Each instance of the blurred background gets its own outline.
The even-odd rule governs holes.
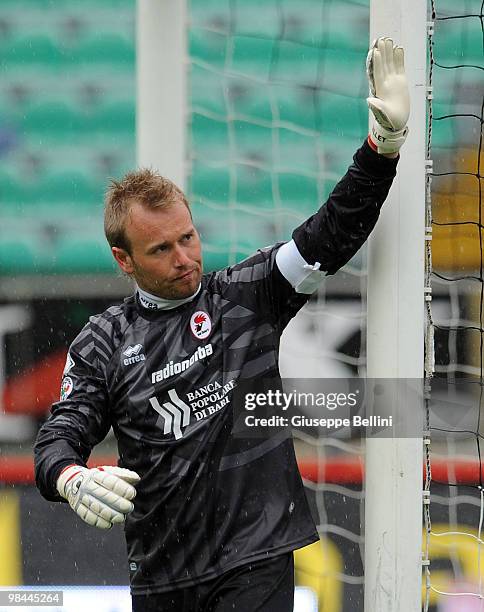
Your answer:
[[[33,486],[32,445],[37,431],[57,397],[68,346],[89,317],[131,293],[131,283],[117,272],[102,230],[103,194],[108,183],[136,165],[136,0],[1,0],[0,13],[0,585],[128,585],[128,575],[122,533],[95,534],[64,507],[43,501]],[[365,0],[195,0],[188,1],[186,67],[188,80],[186,186],[203,242],[205,272],[239,261],[259,247],[289,238],[293,228],[316,210],[345,171],[366,136],[368,121],[365,64],[369,33],[369,2]],[[433,282],[437,386],[457,385],[462,378],[482,382],[483,287],[482,232],[483,14],[481,0],[436,0],[432,116]],[[311,436],[294,432],[302,472],[321,535],[321,544],[297,554],[297,574],[301,611],[346,612],[363,609],[361,440],[329,439],[316,430]],[[331,277],[284,333],[281,361],[282,374],[293,377],[340,377],[365,375],[365,249],[335,277]],[[436,434],[436,481],[432,492],[435,522],[465,534],[478,534],[481,507],[480,398],[469,394],[473,407],[467,423]],[[480,582],[479,547],[469,549],[465,536],[434,550],[439,589],[454,590]],[[115,461],[116,447],[111,435],[94,451],[93,460],[96,464]],[[106,591],[97,598],[96,609],[123,610],[127,602]],[[461,600],[458,609],[433,592],[432,611],[473,610],[473,603]]]

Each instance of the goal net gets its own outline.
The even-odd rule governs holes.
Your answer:
[[[482,236],[482,136],[484,97],[483,83],[484,57],[483,2],[474,0],[456,3],[448,0],[431,0],[432,26],[429,32],[429,65],[432,88],[429,103],[428,157],[433,160],[427,180],[428,192],[427,226],[431,224],[433,239],[428,248],[427,277],[433,293],[432,307],[428,312],[428,323],[434,329],[435,373],[431,385],[431,399],[428,405],[428,430],[425,508],[425,586],[424,609],[442,612],[482,610],[484,605],[482,552],[483,490],[483,473],[481,455],[483,382],[483,302],[484,290]]]

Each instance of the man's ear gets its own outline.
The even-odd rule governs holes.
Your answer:
[[[121,248],[117,247],[112,247],[111,249],[113,256],[121,269],[124,273],[128,274],[132,274],[134,270],[133,262],[129,253],[125,250]]]

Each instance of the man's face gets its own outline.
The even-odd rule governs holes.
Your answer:
[[[168,299],[180,299],[191,296],[198,287],[202,274],[201,240],[193,225],[189,210],[182,201],[177,201],[160,208],[150,209],[138,203],[132,203],[124,230],[131,247],[131,253],[117,247],[112,247],[113,254],[123,272],[133,276],[140,288],[156,296]]]

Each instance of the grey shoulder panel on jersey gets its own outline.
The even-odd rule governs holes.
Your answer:
[[[115,305],[117,306],[112,306],[102,313],[94,315],[89,318],[90,323],[95,326],[99,334],[103,336],[105,339],[118,337],[123,335],[131,323],[126,316],[124,305]]]
[[[120,305],[112,306],[102,313],[89,317],[89,321],[74,341],[71,347],[75,347],[79,354],[87,359],[92,356],[94,350],[103,369],[106,367],[126,331],[133,322],[126,315],[125,304]]]

